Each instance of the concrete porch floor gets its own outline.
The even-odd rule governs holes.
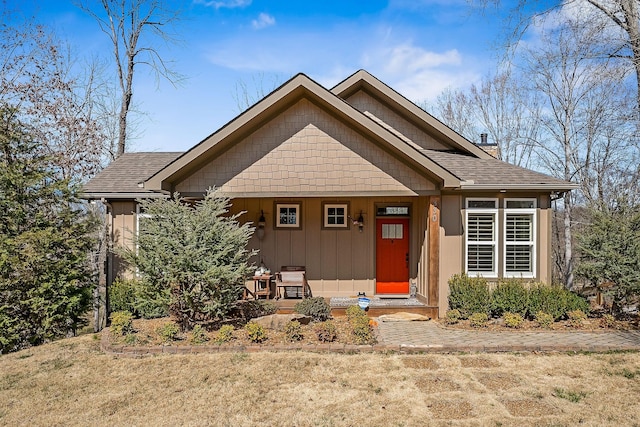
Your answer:
[[[426,315],[432,318],[437,318],[438,311],[438,307],[429,307],[415,298],[382,298],[374,296],[366,297],[370,299],[370,305],[367,311],[369,317],[376,317],[385,314],[389,314],[399,312],[405,312]],[[333,316],[344,316],[347,308],[351,305],[358,305],[358,297],[327,297],[325,299],[330,306],[331,310]],[[302,300],[300,299],[290,298],[283,298],[276,300],[271,300],[278,305],[278,313],[284,314],[293,312],[294,305]]]

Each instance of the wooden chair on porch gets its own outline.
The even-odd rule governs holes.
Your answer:
[[[276,273],[277,298],[285,298],[289,297],[296,298],[307,298],[312,296],[311,289],[306,278],[306,268],[303,266],[282,266],[280,272]]]

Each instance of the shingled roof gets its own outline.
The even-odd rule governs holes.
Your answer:
[[[518,188],[523,190],[532,189],[538,190],[547,189],[557,191],[573,189],[577,185],[559,179],[493,158],[482,159],[460,153],[455,153],[444,151],[421,149],[421,153],[463,181],[460,189],[493,190]]]
[[[148,197],[154,193],[138,185],[178,158],[183,152],[137,152],[135,153],[124,153],[84,186],[82,194],[85,199],[116,198],[125,198]]]
[[[330,91],[301,73],[297,75],[233,120],[186,152],[155,152],[125,153],[84,186],[83,196],[87,199],[134,199],[140,197],[166,196],[175,181],[199,168],[207,161],[223,152],[228,145],[258,128],[273,118],[280,110],[305,97],[330,112],[376,143],[384,146],[393,154],[440,183],[442,189],[474,191],[494,191],[509,190],[561,192],[576,188],[575,184],[495,159],[471,142],[462,137],[366,72],[361,70]],[[342,97],[362,88],[386,102],[396,110],[405,112],[411,122],[448,142],[449,151],[441,151],[424,148],[368,111],[360,111]]]

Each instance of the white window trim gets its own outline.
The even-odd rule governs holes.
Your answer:
[[[348,207],[348,203],[334,203],[330,204],[323,204],[323,218],[324,228],[334,228],[345,229],[349,227],[348,220],[349,216]],[[344,224],[328,224],[328,210],[331,208],[344,208]]]
[[[300,213],[301,211],[299,203],[277,203],[276,206],[276,228],[301,228],[300,217]],[[280,208],[295,208],[296,213],[295,217],[296,221],[295,224],[282,224],[280,221]]]
[[[465,244],[465,272],[471,276],[478,276],[488,278],[498,278],[498,272],[499,251],[498,242],[500,241],[499,234],[499,219],[498,198],[467,198],[465,208],[465,220],[464,224],[465,230],[464,234]],[[488,246],[492,245],[494,249],[493,271],[490,272],[469,270],[468,248],[470,243],[468,239],[468,221],[470,212],[477,213],[492,214],[494,218],[494,240],[485,242],[470,242],[473,244],[487,245]],[[473,201],[489,201],[494,202],[494,208],[469,208],[469,202]]]
[[[502,258],[503,266],[503,277],[508,278],[535,278],[537,263],[537,204],[536,198],[509,198],[504,200],[503,239],[503,254]],[[507,215],[512,213],[519,214],[532,214],[532,230],[531,241],[527,242],[506,242],[507,232]],[[532,256],[531,271],[527,272],[508,272],[506,259],[507,257],[507,245],[524,246],[531,246]],[[533,208],[507,208],[508,201],[533,201]]]

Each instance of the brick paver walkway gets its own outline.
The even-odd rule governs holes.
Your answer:
[[[589,351],[640,350],[640,331],[614,331],[592,332],[573,331],[565,332],[543,331],[533,331],[519,332],[507,331],[501,332],[480,330],[476,331],[460,330],[445,328],[431,321],[419,322],[379,322],[379,343],[386,346],[398,346],[400,351],[449,352],[469,352],[534,351]]]

